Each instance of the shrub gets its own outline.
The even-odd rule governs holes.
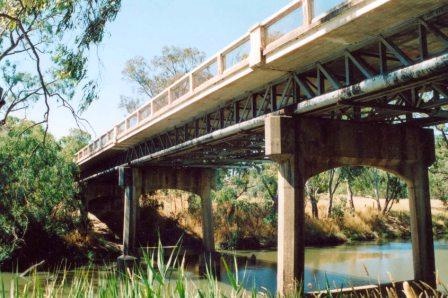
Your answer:
[[[79,219],[80,201],[75,199],[78,189],[75,183],[76,167],[72,160],[67,158],[58,142],[50,135],[45,133],[44,129],[28,121],[21,121],[10,119],[6,127],[0,133],[0,251],[0,263],[13,255],[17,250],[26,245],[26,241],[41,237],[43,239],[50,238],[54,235],[61,235],[75,228]],[[32,231],[50,234],[46,236],[37,234],[29,235]],[[31,254],[35,248],[29,247]]]
[[[345,215],[343,219],[343,231],[346,236],[352,240],[371,240],[375,239],[375,235],[372,231],[369,225],[364,222],[362,218],[361,218],[355,214],[353,215]]]
[[[305,241],[306,245],[333,245],[343,243],[347,241],[346,235],[342,234],[338,226],[334,220],[330,219],[320,219],[320,220],[313,218],[307,216],[305,224]]]

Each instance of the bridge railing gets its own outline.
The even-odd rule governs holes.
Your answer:
[[[125,120],[119,123],[111,130],[76,153],[75,161],[80,162],[110,146],[114,146],[119,140],[146,123],[168,111],[176,104],[197,94],[219,80],[230,76],[237,71],[248,67],[255,68],[263,63],[263,52],[268,53],[278,48],[299,31],[304,31],[308,29],[309,25],[316,21],[328,11],[346,1],[342,0],[296,0],[259,24],[253,27],[249,32],[220,51],[213,57],[203,63],[189,73],[183,76],[159,94],[151,99],[136,111],[127,116]]]

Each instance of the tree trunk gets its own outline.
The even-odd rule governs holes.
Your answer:
[[[374,174],[376,175],[374,178],[374,189],[375,199],[377,203],[377,206],[378,212],[381,212],[382,208],[381,207],[380,199],[379,184],[379,179],[378,174]]]
[[[331,169],[329,175],[328,188],[329,198],[328,217],[330,217],[332,213],[333,201],[334,195],[339,185],[340,181],[341,181],[340,176],[337,175],[336,170],[337,169]],[[337,178],[336,179],[336,180],[333,179]]]
[[[355,207],[353,197],[353,191],[351,187],[350,181],[347,180],[347,199],[350,205],[350,208],[352,212],[355,212]]]
[[[316,194],[312,192],[309,194],[310,198],[311,206],[312,210],[312,214],[313,218],[318,218],[318,209],[316,195]]]
[[[436,126],[436,128],[441,134],[445,143],[446,147],[448,147],[448,138],[447,134],[444,129],[445,127],[445,125],[442,125],[444,126],[440,128]]]
[[[329,174],[328,189],[329,198],[328,213],[328,217],[331,217],[332,210],[333,204],[333,191],[332,193],[333,180],[335,172],[334,169],[331,169]]]

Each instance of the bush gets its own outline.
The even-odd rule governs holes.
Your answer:
[[[353,215],[345,215],[343,219],[343,231],[346,236],[352,240],[357,240],[355,241],[364,240],[375,240],[375,235],[372,231],[368,224],[367,224],[358,216],[355,214]]]
[[[0,263],[9,258],[21,248],[26,246],[26,242],[33,238],[45,240],[47,236],[36,234],[30,235],[31,231],[39,231],[46,234],[52,239],[52,235],[61,235],[74,228],[79,219],[80,201],[75,199],[78,190],[74,179],[77,172],[76,166],[71,159],[67,158],[58,142],[50,135],[45,133],[43,128],[28,121],[19,121],[15,119],[9,119],[7,126],[0,131],[0,236]]]
[[[343,243],[347,241],[346,237],[340,230],[337,224],[334,220],[328,218],[324,219],[318,219],[312,218],[307,216],[305,223],[305,245],[311,245],[309,246],[318,245],[320,246],[325,245],[334,245]]]

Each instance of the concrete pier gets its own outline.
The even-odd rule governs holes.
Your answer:
[[[141,170],[138,168],[123,167],[119,169],[119,186],[124,189],[124,207],[123,230],[123,254],[117,259],[119,270],[125,271],[125,269],[134,266],[138,258],[136,246],[136,234],[138,218],[139,199],[141,195],[142,185],[142,179]]]

